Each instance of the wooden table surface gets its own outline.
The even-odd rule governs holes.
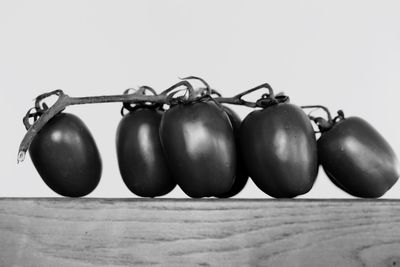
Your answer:
[[[400,200],[303,200],[237,199],[223,200],[211,199],[201,200],[179,199],[78,199],[56,198],[45,199],[25,198],[0,198],[0,266],[134,266],[330,266],[400,266]]]

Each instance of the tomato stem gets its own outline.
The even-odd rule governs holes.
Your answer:
[[[332,121],[332,117],[331,114],[328,108],[324,106],[320,105],[304,105],[306,106],[301,106],[302,109],[309,109],[316,108],[321,109],[327,114],[328,122],[330,123],[334,122]]]
[[[235,96],[236,97],[241,99],[244,96],[260,89],[262,89],[264,88],[268,90],[268,94],[270,98],[274,98],[274,92],[272,88],[268,83],[265,83],[260,85],[245,91]]]
[[[157,93],[152,87],[148,86],[141,86],[140,89],[143,89],[143,93],[144,95],[146,91],[150,91],[151,94],[156,95],[157,95]]]
[[[187,76],[189,77],[179,78],[182,80],[199,80],[205,87],[203,88],[199,88],[198,91],[199,92],[195,95],[205,96],[203,95],[208,95],[210,96],[215,95],[218,97],[222,97],[221,93],[220,93],[216,90],[211,88],[211,87],[203,78],[195,76]]]
[[[187,87],[186,88],[189,92],[189,97],[194,97],[195,95],[194,89],[193,88],[191,84],[187,81],[183,80],[175,84],[163,91],[158,95],[163,96],[165,96],[172,91],[177,88],[183,86]]]
[[[189,77],[179,78],[182,80],[199,80],[205,87],[206,88],[202,88],[202,92],[205,89],[208,95],[211,95],[212,93],[210,85],[202,78],[195,76],[187,76]]]
[[[245,91],[235,96],[235,98],[241,100],[244,105],[257,107],[266,108],[272,105],[275,105],[281,103],[286,103],[289,101],[289,97],[288,97],[282,93],[277,94],[276,97],[272,88],[268,83],[265,83]],[[248,94],[263,88],[267,89],[268,93],[263,94],[261,98],[256,101],[255,103],[251,102],[243,101],[242,97]]]
[[[149,86],[141,86],[138,90],[134,90],[133,95],[146,95],[146,91],[148,91],[153,95],[157,95],[156,91],[151,87]],[[137,105],[138,104],[133,104],[130,102],[123,102],[123,105],[120,112],[123,117],[124,115],[124,110],[133,111],[138,108]],[[141,105],[149,107],[153,107],[155,108],[160,107],[164,104],[155,104],[152,102],[144,102],[139,105]],[[129,91],[132,89],[128,89],[124,91],[124,95],[129,94]]]
[[[220,97],[214,98],[214,100],[220,103],[230,104],[237,105],[241,105],[246,106],[251,108],[255,108],[257,107],[256,103],[243,100],[244,99],[239,98],[236,96],[232,97]]]

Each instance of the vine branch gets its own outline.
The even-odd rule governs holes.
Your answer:
[[[120,102],[133,104],[149,102],[156,104],[165,104],[170,105],[175,93],[169,93],[172,91],[181,86],[185,86],[189,94],[188,102],[196,98],[196,93],[190,83],[184,80],[172,86],[164,91],[160,94],[148,95],[137,93],[117,95],[87,96],[89,97],[70,97],[61,90],[52,91],[38,96],[35,101],[35,105],[36,113],[31,114],[31,108],[24,118],[23,121],[27,131],[20,144],[17,157],[17,163],[21,162],[25,159],[26,153],[32,141],[37,134],[45,125],[52,118],[67,107],[73,105],[104,103]],[[269,91],[269,95],[273,95],[272,89],[268,84],[264,84],[231,97],[217,97],[213,99],[220,103],[239,105],[243,105],[252,108],[259,107],[256,102],[251,102],[243,100],[242,97],[249,93],[262,88],[267,88]],[[57,100],[50,108],[42,101],[46,98],[53,95],[59,96]],[[35,117],[35,122],[32,124],[29,123],[29,118]],[[198,79],[197,77],[186,77],[188,78]]]

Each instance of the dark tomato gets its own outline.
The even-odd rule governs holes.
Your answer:
[[[183,191],[190,197],[207,197],[219,195],[228,191],[232,186],[234,181],[236,168],[236,151],[233,130],[227,114],[211,100],[206,102],[198,102],[175,105],[165,112],[160,125],[160,136],[167,159],[174,178]]]
[[[240,130],[240,142],[242,155],[248,173],[255,183],[262,191],[271,196],[277,198],[290,198],[307,193],[312,187],[317,176],[318,171],[317,148],[314,131],[308,118],[304,112],[298,107],[294,105],[286,103],[282,103],[251,112],[243,121]]]
[[[223,106],[224,111],[226,112],[229,118],[232,125],[235,137],[237,156],[237,165],[236,174],[235,178],[234,183],[229,191],[216,197],[223,198],[228,198],[234,196],[243,190],[248,180],[248,176],[244,170],[243,161],[241,157],[239,142],[239,132],[241,121],[240,117],[238,116],[236,112],[229,108],[230,107]]]
[[[337,186],[353,196],[368,198],[376,198],[381,196],[394,185],[399,176],[399,166],[397,158],[394,152],[390,146],[385,140],[372,126],[362,119],[357,117],[350,117],[337,122],[330,130],[323,132],[318,141],[318,147],[319,159],[322,166],[327,175]]]
[[[169,193],[176,185],[171,176],[163,153],[159,135],[159,127],[162,116],[162,112],[151,108],[139,108],[124,116],[118,127],[116,140],[117,154],[120,172],[124,182],[131,192],[139,196],[146,197],[154,197],[163,195]]]
[[[102,166],[100,156],[94,140],[89,130],[83,122],[76,115],[65,113],[60,113],[53,117],[39,132],[30,145],[29,152],[35,167],[44,181],[52,190],[61,195],[69,197],[79,197],[87,195],[95,189],[99,182],[101,176]]]

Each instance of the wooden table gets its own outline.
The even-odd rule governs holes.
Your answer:
[[[1,198],[0,203],[0,266],[130,266],[134,265],[155,266],[400,266],[400,201],[392,200],[299,200],[235,199],[225,200],[209,199],[201,200],[179,199],[78,199],[56,198],[47,199]]]

